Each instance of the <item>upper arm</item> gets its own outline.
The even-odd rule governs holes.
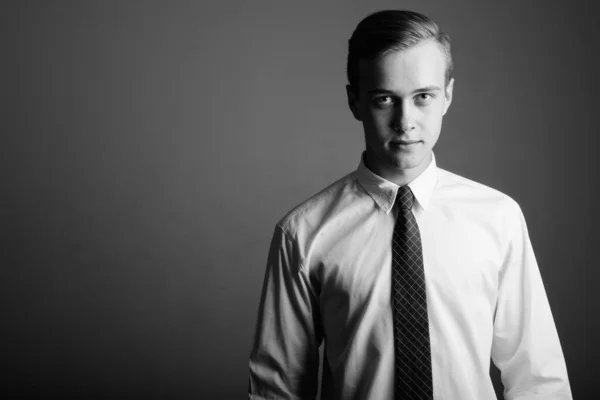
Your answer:
[[[540,395],[545,399],[554,398],[553,394],[562,394],[560,398],[570,398],[570,390],[562,351],[544,286],[528,233],[524,217],[518,205],[513,202],[511,212],[506,214],[505,220],[506,254],[500,274],[492,350],[492,358],[496,366],[500,369],[504,386],[506,399],[515,399],[525,395],[530,396]]]
[[[250,359],[250,393],[266,397],[287,398],[293,399],[302,398],[314,398],[317,392],[319,355],[318,350],[322,337],[319,326],[319,313],[318,300],[310,287],[310,281],[303,267],[297,242],[289,236],[277,225],[271,242],[259,307],[255,336]]]

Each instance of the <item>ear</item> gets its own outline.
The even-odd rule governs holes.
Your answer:
[[[353,115],[356,120],[361,121],[359,109],[358,104],[358,93],[356,92],[359,88],[354,88],[350,85],[346,85],[346,90],[348,102],[349,107]]]
[[[447,85],[446,84],[445,93],[445,99],[444,110],[443,114],[445,115],[449,107],[452,102],[453,90],[454,83],[454,79],[453,77]]]

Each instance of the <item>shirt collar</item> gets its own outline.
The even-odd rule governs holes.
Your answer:
[[[358,180],[360,184],[384,212],[389,213],[393,207],[399,186],[398,185],[379,176],[368,169],[364,163],[364,153],[356,172]],[[437,181],[437,167],[434,154],[432,152],[432,159],[429,165],[421,174],[408,184],[416,199],[419,206],[424,210],[428,207]]]

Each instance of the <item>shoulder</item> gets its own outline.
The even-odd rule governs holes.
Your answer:
[[[507,215],[517,216],[522,213],[520,207],[516,200],[509,195],[494,188],[440,168],[438,168],[438,182],[436,188],[436,198],[440,204],[444,204],[454,207],[466,207],[470,209],[478,209],[484,212],[492,212]]]
[[[501,254],[507,254],[510,249],[510,244],[521,241],[528,234],[524,215],[518,202],[507,194],[489,186],[444,170],[439,170],[438,181],[436,188],[435,201],[438,208],[445,217],[445,221],[451,224],[462,232],[476,233],[476,237],[472,239],[478,243],[486,243],[485,238],[489,239],[487,243],[500,244]]]
[[[357,181],[355,171],[344,176],[297,205],[288,212],[278,221],[277,225],[289,238],[295,238],[299,234],[306,235],[308,231],[315,230],[338,209],[348,202],[352,202],[360,188]]]

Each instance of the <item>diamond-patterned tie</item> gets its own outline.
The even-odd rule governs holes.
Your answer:
[[[429,399],[433,398],[430,341],[421,239],[419,229],[412,211],[414,196],[408,185],[398,189],[396,200],[398,214],[394,230],[392,244],[392,294],[395,352],[395,399]]]

